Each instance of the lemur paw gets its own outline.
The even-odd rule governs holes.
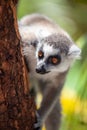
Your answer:
[[[36,114],[36,123],[34,125],[34,129],[37,130],[42,130],[42,123],[39,115],[37,111]]]

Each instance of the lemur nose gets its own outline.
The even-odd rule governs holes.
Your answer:
[[[45,69],[44,65],[40,66],[42,67],[36,68],[36,72],[42,74],[46,73],[46,69]]]

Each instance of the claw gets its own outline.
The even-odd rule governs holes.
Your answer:
[[[35,124],[34,125],[34,129],[37,130],[41,130],[42,128],[42,123],[39,115],[37,111],[36,113],[36,120],[37,120]]]

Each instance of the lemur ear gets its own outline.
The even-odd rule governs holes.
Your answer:
[[[74,44],[70,47],[68,54],[69,57],[76,59],[80,59],[81,57],[81,49],[79,48]]]

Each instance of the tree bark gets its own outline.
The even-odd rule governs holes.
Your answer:
[[[35,105],[33,100],[30,96],[29,93],[29,89],[27,79],[27,72],[25,67],[23,58],[21,53],[20,42],[20,38],[18,30],[17,20],[16,13],[16,8],[17,0],[0,0],[0,130],[33,130],[33,126],[35,121]]]

